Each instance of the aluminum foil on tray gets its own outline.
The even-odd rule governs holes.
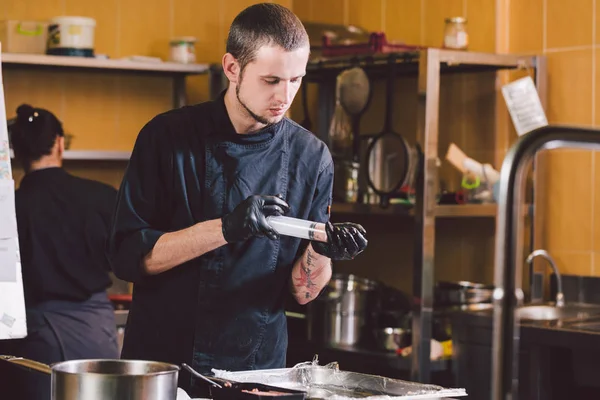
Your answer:
[[[264,384],[282,388],[305,391],[308,399],[344,400],[349,399],[390,400],[398,398],[403,400],[414,399],[438,399],[462,397],[467,396],[465,389],[450,389],[435,385],[412,382],[378,376],[340,370],[337,363],[331,363],[324,366],[319,366],[317,361],[300,363],[292,368],[232,372],[213,369],[215,377],[236,382],[248,382]]]

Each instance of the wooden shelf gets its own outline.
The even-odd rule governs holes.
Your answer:
[[[128,161],[130,157],[131,153],[124,151],[111,151],[89,150],[66,150],[63,156],[64,160],[87,160],[110,161]],[[14,155],[11,149],[11,158],[14,158]]]
[[[76,69],[88,69],[120,71],[145,72],[158,73],[168,75],[194,75],[207,73],[209,69],[209,64],[184,64],[169,62],[147,62],[126,60],[93,58],[89,57],[55,56],[48,55],[34,54],[3,53],[1,56],[3,66],[54,67]]]

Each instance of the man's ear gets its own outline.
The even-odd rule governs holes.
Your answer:
[[[223,56],[222,63],[222,67],[224,72],[228,79],[232,83],[238,83],[240,76],[240,67],[239,62],[235,59],[231,53],[227,53]]]

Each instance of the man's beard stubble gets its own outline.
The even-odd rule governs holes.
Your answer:
[[[244,103],[240,97],[239,93],[240,91],[240,87],[238,84],[236,87],[236,96],[238,101],[248,114],[252,118],[259,123],[266,125],[269,125],[270,123],[268,120],[260,116],[255,113]]]
[[[242,106],[248,114],[250,116],[256,121],[259,123],[266,125],[271,125],[272,123],[267,119],[258,115],[251,110],[242,100],[240,97],[240,88],[243,80],[241,76],[240,75],[240,80],[238,84],[236,86],[236,96],[238,101]]]

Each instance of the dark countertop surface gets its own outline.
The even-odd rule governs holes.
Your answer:
[[[522,335],[521,337],[524,342],[534,342],[539,345],[545,345],[575,348],[600,349],[600,331],[594,331],[577,327],[568,322],[563,324],[551,323],[522,323]],[[595,320],[600,324],[600,318]]]
[[[534,343],[538,345],[593,349],[600,349],[600,306],[597,306],[596,312],[592,315],[581,317],[571,317],[557,320],[537,321],[525,320],[521,321],[521,339],[523,343]],[[454,316],[455,322],[459,323],[464,322],[471,326],[476,326],[486,329],[492,328],[492,318],[493,310],[484,310],[480,311],[466,312]],[[570,302],[569,306],[578,305]],[[588,303],[582,307],[590,306]]]
[[[549,400],[560,399],[600,398],[600,382],[597,377],[600,372],[600,308],[597,304],[593,312],[581,313],[560,319],[542,321],[522,320],[520,324],[518,368],[519,380],[519,398],[545,399]],[[489,392],[492,356],[493,310],[457,313],[452,316],[453,341],[459,357],[455,360],[457,385],[464,387],[477,398],[484,398]],[[567,306],[584,307],[590,306],[571,302],[567,302]],[[473,359],[477,359],[481,366],[474,366]]]

